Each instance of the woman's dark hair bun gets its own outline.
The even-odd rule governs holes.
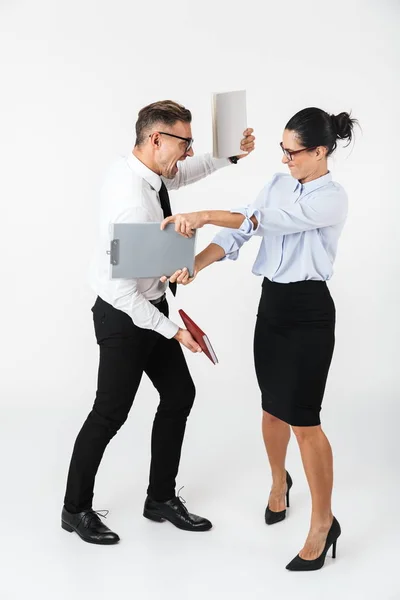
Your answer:
[[[348,144],[351,142],[353,135],[354,124],[357,123],[356,119],[352,119],[350,114],[346,112],[342,112],[337,115],[331,115],[332,124],[333,128],[336,133],[337,139],[343,140],[348,139]]]

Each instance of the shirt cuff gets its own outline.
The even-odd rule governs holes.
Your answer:
[[[234,209],[229,212],[238,214],[236,213],[242,214],[245,218],[238,231],[240,231],[242,236],[249,238],[257,234],[260,224],[260,211],[257,209],[252,209],[249,207],[239,207],[241,208]],[[257,226],[255,229],[251,219],[254,215],[257,220]]]
[[[155,331],[163,336],[168,339],[172,339],[176,335],[179,330],[179,326],[169,319],[163,315],[164,317],[158,324],[154,330]]]
[[[224,232],[219,233],[213,238],[211,243],[215,244],[221,247],[224,251],[225,255],[216,262],[222,262],[226,260],[236,260],[238,255],[238,251],[234,249],[235,242],[232,240],[231,236],[228,237]]]

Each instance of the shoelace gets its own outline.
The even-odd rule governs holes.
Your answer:
[[[177,497],[182,503],[186,504],[186,500],[182,497],[180,496],[180,492],[184,487],[183,485],[178,491]]]
[[[93,518],[102,516],[100,517],[106,518],[109,513],[109,510],[104,509],[106,510],[94,511],[89,512],[91,513],[85,513],[82,517],[78,525],[84,520],[85,520],[84,525],[88,529],[90,525],[93,519]]]
[[[182,506],[182,507],[187,514],[189,514],[189,513],[186,507],[182,505],[186,504],[186,500],[182,497],[180,496],[180,492],[183,488],[185,486],[182,486],[178,491],[177,498],[180,502]]]

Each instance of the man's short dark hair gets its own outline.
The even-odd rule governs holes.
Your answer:
[[[172,126],[178,121],[189,123],[192,121],[192,116],[190,111],[183,106],[170,100],[166,100],[153,103],[141,109],[138,115],[138,119],[135,126],[136,132],[136,140],[135,145],[140,146],[145,140],[147,136],[151,132],[151,128],[156,124],[163,124],[168,126]]]

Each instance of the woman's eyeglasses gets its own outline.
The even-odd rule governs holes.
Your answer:
[[[288,159],[289,160],[293,160],[293,156],[302,152],[306,151],[310,151],[315,149],[318,147],[312,147],[304,148],[299,150],[291,151],[283,147],[283,143],[281,141],[280,146],[284,154]]]

